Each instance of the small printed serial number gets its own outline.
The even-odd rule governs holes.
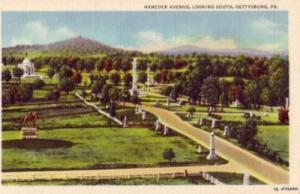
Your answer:
[[[285,186],[283,187],[273,187],[273,190],[276,191],[298,191],[298,187],[289,187]]]

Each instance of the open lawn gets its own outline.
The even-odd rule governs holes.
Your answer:
[[[173,164],[179,165],[198,164],[208,164],[212,162],[205,159],[207,152],[199,154],[196,151],[197,145],[190,140],[180,136],[171,136],[165,137],[156,132],[143,128],[63,128],[65,129],[39,130],[39,138],[50,140],[61,140],[73,143],[72,147],[52,148],[41,148],[37,145],[35,149],[27,149],[13,148],[3,149],[3,170],[18,170],[67,169],[93,169],[123,167],[154,166],[161,165],[170,165],[167,161],[163,159],[162,152],[167,148],[172,148],[176,154]],[[5,131],[3,134],[3,140],[2,144],[5,145],[5,141],[19,139],[19,131]]]
[[[257,138],[268,145],[268,147],[272,148],[273,150],[278,151],[279,155],[288,161],[289,159],[289,127],[286,125],[268,125],[266,126],[258,126],[259,131],[258,132]]]

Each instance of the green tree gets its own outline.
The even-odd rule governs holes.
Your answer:
[[[193,106],[189,106],[187,109],[187,112],[190,113],[191,117],[192,118],[193,118],[193,114],[197,111],[196,110]]]
[[[121,79],[120,74],[116,72],[114,74],[113,72],[110,76],[110,78],[111,82],[115,85],[118,85],[120,83]]]
[[[67,99],[67,96],[71,90],[72,91],[74,88],[75,90],[75,83],[73,79],[67,78],[63,78],[65,79],[60,80],[59,84],[59,88],[67,94],[66,97]]]
[[[129,87],[131,85],[132,81],[132,75],[129,73],[125,73],[123,77],[123,81],[126,87]]]
[[[33,97],[33,88],[32,84],[22,84],[20,90],[21,88],[20,95],[21,93],[21,98],[22,102],[26,102],[32,99]]]
[[[47,72],[48,77],[52,80],[52,79],[55,74],[55,70],[53,68],[49,68]]]
[[[140,72],[138,76],[138,81],[142,83],[145,83],[147,80],[147,74],[144,72]]]
[[[60,69],[59,74],[59,78],[62,79],[69,78],[73,76],[73,72],[71,68],[65,65]]]
[[[202,85],[201,90],[202,97],[204,97],[210,105],[215,106],[217,104],[219,97],[220,86],[219,85],[219,81],[217,77],[209,76],[204,80]]]
[[[168,148],[166,149],[165,149],[163,153],[163,157],[164,159],[169,161],[171,164],[172,160],[176,157],[176,155],[172,148]]]
[[[6,69],[2,71],[2,80],[6,81],[4,82],[9,82],[10,81],[12,77],[11,73],[9,69]]]
[[[14,77],[16,77],[20,82],[20,80],[24,73],[23,69],[16,67],[17,68],[13,68],[12,73]]]
[[[95,64],[96,68],[99,72],[103,71],[104,67],[104,65],[101,59],[98,59]]]
[[[250,81],[245,85],[244,94],[244,103],[247,107],[251,107],[253,105],[254,108],[260,108],[261,102],[260,96],[261,92],[261,90],[257,82],[255,81]]]
[[[238,141],[241,145],[245,147],[252,143],[257,134],[257,121],[255,119],[251,118],[247,120],[245,124],[244,123],[238,131],[238,133],[237,137]]]
[[[36,79],[33,83],[33,88],[36,89],[40,89],[45,86],[45,82],[41,79]]]

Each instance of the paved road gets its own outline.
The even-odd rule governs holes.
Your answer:
[[[272,163],[265,160],[225,140],[215,136],[215,141],[217,154],[233,163],[245,172],[250,174],[267,183],[272,184],[288,184],[289,180],[289,172],[277,166]],[[176,114],[170,111],[163,109],[155,107],[149,106],[142,106],[142,110],[143,109],[157,116],[162,124],[188,137],[201,144],[207,148],[209,147],[209,133],[193,126],[189,123],[180,119]]]
[[[15,172],[6,172],[2,173],[2,180],[8,181],[25,180],[42,180],[65,179],[92,179],[90,178],[99,179],[125,178],[146,177],[156,177],[160,176],[162,177],[167,175],[172,177],[175,173],[179,173],[183,174],[185,171],[189,174],[205,172],[236,172],[236,167],[229,163],[223,165],[213,165],[193,166],[167,167],[140,168],[120,169],[91,170],[75,170],[53,171],[37,171]]]

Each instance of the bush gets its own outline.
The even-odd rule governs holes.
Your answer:
[[[44,80],[38,79],[34,81],[33,84],[34,89],[40,89],[45,86],[45,82],[43,81]]]
[[[289,123],[289,119],[288,110],[284,108],[280,108],[278,115],[278,118],[281,124],[287,124]]]
[[[161,94],[167,96],[169,96],[171,92],[173,89],[173,87],[171,86],[164,86],[161,90]]]
[[[60,96],[60,90],[56,89],[54,89],[54,90],[49,92],[47,95],[47,99],[50,100],[58,100]]]
[[[163,158],[169,161],[170,163],[176,156],[176,155],[172,148],[167,148],[169,149],[165,149],[165,151],[163,153]]]

